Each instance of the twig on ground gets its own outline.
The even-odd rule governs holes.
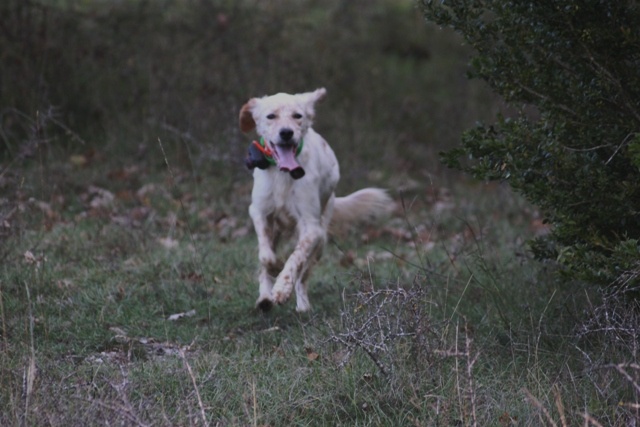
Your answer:
[[[28,285],[25,282],[25,288],[27,297],[29,314],[30,351],[29,362],[25,369],[23,381],[23,394],[25,401],[24,418],[27,422],[29,414],[31,396],[34,388],[36,375],[36,360],[35,353],[34,330],[34,324],[35,322],[32,309],[32,304]]]
[[[252,380],[252,391],[253,411],[253,427],[257,427],[257,400],[256,391],[255,380]]]
[[[464,332],[464,349],[459,349],[460,341],[460,328],[459,324],[456,325],[454,343],[454,348],[449,350],[435,350],[434,352],[443,357],[453,357],[455,361],[456,389],[459,404],[463,419],[470,419],[471,426],[478,427],[476,388],[473,369],[480,355],[479,351],[476,354],[472,348],[473,340],[469,331],[469,327],[465,319]],[[461,381],[461,375],[460,360],[465,360],[466,366],[463,375],[466,385]],[[465,402],[469,403],[471,413],[467,416]]]
[[[203,402],[200,395],[196,380],[190,365],[187,360],[183,349],[181,348],[179,351],[180,357],[181,357],[191,379],[194,390],[197,398],[201,416],[204,426],[208,427],[209,424],[206,418],[206,415],[204,407]]]
[[[586,412],[578,414],[585,420],[585,427],[590,427],[588,426],[592,425],[596,427],[604,427],[603,425]]]
[[[465,321],[465,347],[467,370],[466,369],[469,399],[471,406],[471,414],[472,426],[477,427],[477,416],[476,393],[474,381],[473,368],[479,356],[479,353],[472,354],[472,339],[469,333],[468,326]]]
[[[568,425],[567,420],[565,414],[564,403],[563,403],[559,388],[556,383],[556,385],[554,385],[553,390],[555,401],[556,407],[558,411],[560,418],[560,420],[562,427],[567,427]]]
[[[546,419],[549,424],[554,427],[558,427],[556,423],[551,416],[547,408],[530,392],[525,388],[523,390],[526,395],[528,399],[535,407],[539,409]]]

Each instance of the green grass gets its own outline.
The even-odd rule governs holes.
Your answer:
[[[249,176],[237,188],[232,200],[217,194],[219,178],[190,179],[188,172],[174,169],[139,175],[106,187],[119,195],[109,204],[91,208],[90,186],[110,171],[97,165],[90,170],[59,173],[57,185],[45,183],[43,193],[54,187],[76,187],[80,204],[50,205],[55,214],[46,215],[35,200],[22,202],[20,225],[2,248],[6,259],[0,276],[2,304],[2,425],[77,425],[117,423],[128,425],[203,425],[250,425],[512,425],[545,425],[542,407],[562,426],[556,402],[563,401],[565,416],[572,420],[585,411],[622,426],[629,415],[612,401],[635,396],[613,371],[599,385],[576,346],[583,348],[573,328],[583,316],[584,291],[570,292],[527,255],[525,239],[531,236],[532,209],[502,186],[487,186],[459,181],[448,191],[434,184],[425,192],[394,194],[404,209],[382,226],[332,239],[311,281],[312,314],[298,315],[292,302],[265,315],[256,311],[256,245],[246,213]],[[154,195],[151,190],[132,200],[122,188],[164,182],[165,186]],[[615,361],[598,352],[612,347],[607,342],[584,350],[593,358]],[[24,189],[38,173],[36,167],[21,182]],[[193,310],[196,314],[171,321],[168,316]],[[389,300],[371,297],[377,291],[388,292]],[[629,349],[616,349],[620,362]]]

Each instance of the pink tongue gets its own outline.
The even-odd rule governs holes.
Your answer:
[[[277,154],[277,159],[278,165],[281,171],[291,171],[296,169],[300,167],[296,159],[295,155],[296,147],[292,145],[290,146],[282,146],[276,145],[275,147]]]

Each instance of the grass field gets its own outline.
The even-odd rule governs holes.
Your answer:
[[[502,184],[477,183],[440,167],[436,152],[455,145],[460,131],[499,109],[501,104],[482,87],[463,78],[468,53],[455,36],[424,25],[405,1],[378,1],[366,13],[343,2],[274,2],[253,16],[241,8],[254,3],[202,2],[166,2],[174,8],[141,12],[129,24],[127,1],[105,13],[100,4],[74,3],[83,18],[77,28],[89,28],[104,50],[76,69],[85,76],[100,70],[99,58],[126,62],[125,74],[100,74],[93,86],[74,87],[80,79],[65,81],[66,90],[86,97],[73,102],[101,101],[88,116],[101,122],[100,132],[89,126],[80,108],[69,119],[73,128],[49,110],[17,120],[3,109],[3,157],[0,170],[0,426],[152,425],[157,426],[540,426],[627,426],[639,421],[638,312],[579,283],[562,283],[554,265],[531,260],[526,241],[547,230],[539,212]],[[264,314],[253,309],[257,293],[257,248],[247,211],[252,178],[241,162],[248,139],[236,129],[237,110],[249,96],[281,90],[309,90],[326,84],[330,95],[318,108],[318,129],[334,147],[343,167],[339,195],[370,185],[388,188],[398,207],[389,221],[332,238],[310,282],[311,314],[298,315],[292,302]],[[286,46],[301,59],[293,65],[273,46],[242,45],[239,57],[230,41],[252,27],[251,40],[287,40],[271,27],[252,25],[268,18],[280,19],[285,6],[297,28],[312,28]],[[149,91],[122,102],[125,86],[102,91],[119,78]],[[130,24],[139,31],[129,45],[119,32],[108,33],[112,19],[125,36]],[[337,19],[356,19],[351,26],[333,26]],[[316,48],[313,55],[303,55],[309,39]],[[231,69],[206,62],[213,56]],[[173,49],[178,60],[162,62]],[[18,138],[21,124],[31,132]],[[415,33],[399,31],[405,22]],[[256,52],[267,60],[255,65]],[[175,49],[167,40],[191,49]]]
[[[393,194],[399,205],[397,215],[382,225],[333,239],[311,283],[312,314],[299,316],[291,303],[264,315],[253,308],[256,295],[256,244],[246,212],[251,177],[247,174],[236,183],[219,185],[220,180],[170,168],[152,175],[135,168],[135,164],[77,169],[66,162],[36,168],[15,178],[20,199],[5,217],[1,300],[2,350],[1,425],[543,425],[583,423],[579,414],[596,414],[604,425],[624,425],[632,416],[626,405],[636,394],[611,363],[624,361],[633,349],[616,340],[624,330],[608,324],[614,336],[579,332],[590,317],[588,290],[566,289],[527,255],[525,240],[540,231],[535,211],[503,187],[457,181],[450,189],[434,183]],[[47,202],[35,197],[44,190]],[[45,173],[56,181],[41,181]],[[230,198],[224,185],[233,185]],[[112,177],[105,188],[104,176]]]

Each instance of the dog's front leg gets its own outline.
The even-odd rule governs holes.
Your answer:
[[[256,302],[256,306],[265,311],[271,308],[273,303],[271,293],[273,285],[273,276],[277,275],[278,268],[278,264],[272,241],[267,230],[269,225],[265,218],[266,216],[256,205],[252,204],[249,209],[249,212],[253,222],[258,241],[259,260],[260,264],[259,281],[259,296]]]
[[[306,272],[315,259],[317,254],[322,248],[326,239],[326,234],[321,226],[317,225],[304,225],[300,227],[300,234],[298,242],[293,252],[286,262],[276,281],[271,293],[273,301],[279,304],[286,302],[290,296],[296,283],[300,282],[299,289],[306,294],[306,288],[302,288],[302,274]],[[309,310],[308,301],[298,300],[303,304],[298,306],[298,311],[304,311]]]

